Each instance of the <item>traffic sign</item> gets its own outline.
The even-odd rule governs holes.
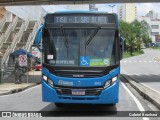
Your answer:
[[[27,55],[19,55],[19,66],[22,66],[20,67],[24,66],[23,67],[26,66],[27,66]]]

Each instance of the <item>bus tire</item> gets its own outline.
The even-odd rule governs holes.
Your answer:
[[[62,103],[55,103],[55,106],[58,107],[63,107],[66,106]]]

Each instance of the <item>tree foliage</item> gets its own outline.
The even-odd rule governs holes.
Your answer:
[[[120,32],[121,36],[125,39],[126,43],[126,48],[127,52],[129,52],[131,54],[136,51],[139,52],[141,49],[142,44],[145,44],[146,45],[151,42],[151,39],[149,35],[150,30],[149,26],[146,21],[142,21],[140,22],[137,20],[133,21],[132,23],[128,23],[124,21],[120,21]]]

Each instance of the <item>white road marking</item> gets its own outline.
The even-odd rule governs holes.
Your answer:
[[[150,61],[152,60],[147,61],[145,60],[143,61],[139,60],[141,61],[137,61],[133,60],[135,61],[121,61],[121,63],[133,63],[131,62],[138,63],[136,62],[143,63],[160,63],[160,61]]]
[[[125,84],[121,82],[122,85],[130,95],[133,99],[137,105],[140,111],[145,111],[141,103],[140,102],[131,92],[125,85]],[[143,117],[143,120],[149,120],[149,118],[145,117]]]

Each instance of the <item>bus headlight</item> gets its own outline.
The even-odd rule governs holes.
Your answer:
[[[54,84],[52,80],[48,79],[48,84],[52,86],[54,86]]]
[[[111,81],[112,84],[115,83],[118,78],[117,76],[116,76],[112,78]]]
[[[47,82],[47,76],[43,75],[43,79]]]
[[[50,86],[54,87],[54,83],[53,80],[52,80],[48,78],[46,77],[48,76],[43,75],[43,80],[49,84]]]
[[[105,82],[105,84],[104,88],[107,88],[109,85],[110,87],[111,81],[112,80],[109,80]]]
[[[104,89],[115,83],[118,79],[118,77],[117,76],[113,77],[111,80],[107,80],[104,85]]]

